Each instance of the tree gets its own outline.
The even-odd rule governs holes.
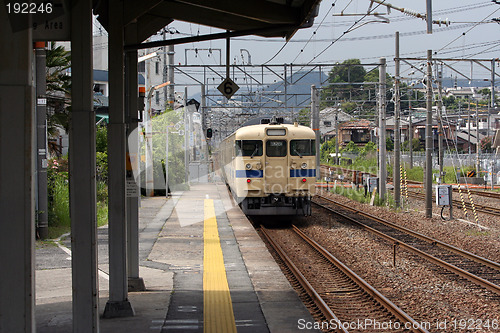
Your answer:
[[[310,109],[308,108],[304,108],[299,111],[298,119],[298,123],[301,125],[306,126],[310,126]]]
[[[361,84],[365,82],[379,82],[379,71],[377,67],[368,72],[363,67],[359,59],[349,59],[330,70],[328,79],[329,85],[323,88],[321,95],[321,107],[341,106],[343,111],[351,114],[358,112],[365,114],[371,114],[375,112],[376,98],[376,85],[370,84]],[[387,87],[391,87],[393,81],[390,75],[386,74]],[[386,99],[389,101],[392,97],[392,92],[388,88]],[[395,106],[391,103],[387,103],[387,110],[392,110]]]
[[[333,106],[337,103],[348,100],[352,97],[352,90],[360,88],[348,83],[362,83],[367,72],[361,64],[359,59],[349,59],[344,61],[341,65],[335,66],[329,73],[328,81],[330,85],[323,89],[321,95],[321,100],[328,106]],[[337,85],[334,83],[347,83],[344,85]]]
[[[71,55],[70,51],[66,51],[63,46],[56,46],[52,41],[51,46],[47,51],[46,56],[47,107],[48,105],[47,128],[48,138],[58,138],[60,129],[64,129],[67,133],[69,130],[69,113],[70,109],[71,83],[71,76],[67,74],[67,70],[71,67]]]
[[[488,136],[483,138],[480,140],[480,147],[481,151],[486,153],[490,153],[493,151],[492,146],[492,136]]]

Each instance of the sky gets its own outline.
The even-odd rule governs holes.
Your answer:
[[[490,0],[434,0],[432,4],[434,20],[448,20],[450,25],[434,25],[432,34],[426,34],[427,25],[424,20],[407,15],[393,9],[388,14],[385,6],[374,3],[372,7],[373,11],[383,14],[378,17],[366,14],[370,5],[370,0],[323,0],[313,27],[299,30],[288,43],[282,38],[264,38],[253,36],[231,39],[231,59],[234,64],[248,64],[250,54],[251,64],[269,64],[313,64],[317,63],[332,64],[352,58],[359,58],[363,64],[378,63],[380,57],[387,57],[388,73],[394,74],[395,32],[400,31],[400,57],[414,57],[425,58],[428,48],[435,53],[434,57],[447,58],[461,58],[488,59],[500,57],[500,24],[491,20],[500,17],[500,5]],[[193,43],[176,46],[176,62],[184,64],[219,64],[219,48],[222,52],[222,63],[225,61],[225,40]],[[172,31],[179,31],[169,37],[174,38],[221,32],[218,29],[176,21],[167,26]],[[391,0],[386,2],[396,7],[406,8],[410,11],[425,14],[426,8],[426,0]],[[489,78],[489,74],[477,65],[472,66],[468,63],[449,63],[456,69],[475,79]],[[403,66],[401,76],[409,75],[411,71],[408,66]],[[452,71],[444,68],[444,76],[450,75]],[[341,13],[348,14],[360,14],[357,16],[340,16]],[[213,49],[210,56],[208,49]]]

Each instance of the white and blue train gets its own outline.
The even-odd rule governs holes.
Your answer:
[[[307,216],[311,214],[311,198],[315,190],[316,171],[315,158],[315,132],[310,128],[296,124],[284,124],[274,119],[267,123],[241,127],[223,141],[220,146],[217,156],[224,179],[244,213],[248,215],[303,215]]]

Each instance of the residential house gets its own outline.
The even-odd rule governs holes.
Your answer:
[[[356,145],[360,146],[364,146],[368,142],[372,141],[372,130],[376,127],[373,123],[367,120],[353,120],[344,122],[339,125],[339,143],[342,147],[346,145],[352,140]],[[325,134],[325,139],[335,137],[335,129]]]
[[[329,107],[320,111],[320,133],[325,134],[335,129],[336,123],[336,120],[339,124],[353,119],[351,115],[343,111],[339,108]]]

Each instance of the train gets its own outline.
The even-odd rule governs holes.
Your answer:
[[[261,119],[259,124],[242,126],[222,141],[219,147],[217,156],[224,180],[229,187],[233,196],[239,204],[243,212],[247,215],[270,215],[281,216],[302,215],[307,216],[311,215],[311,198],[315,192],[316,166],[315,133],[311,128],[294,123],[290,124],[284,123],[283,118],[274,117],[270,119]]]

